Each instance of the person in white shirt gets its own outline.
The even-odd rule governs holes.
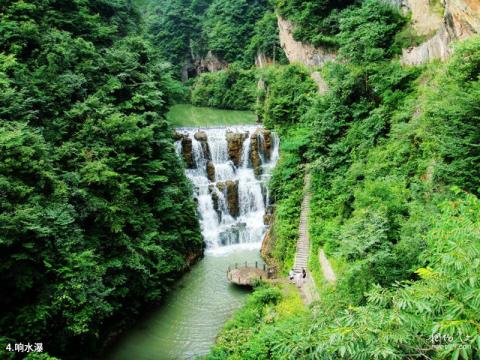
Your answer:
[[[294,279],[295,273],[293,269],[291,271],[290,269],[289,276],[289,280],[292,281]]]

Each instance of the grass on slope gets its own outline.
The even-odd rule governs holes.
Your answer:
[[[256,124],[256,116],[253,112],[247,111],[226,110],[202,107],[198,107],[188,104],[178,104],[171,107],[170,111],[167,114],[167,120],[175,127],[209,127],[231,125],[241,125]]]

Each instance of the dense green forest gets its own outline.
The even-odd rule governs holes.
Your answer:
[[[41,341],[46,352],[59,357],[88,357],[112,334],[123,328],[144,305],[159,301],[177,278],[202,251],[203,245],[190,189],[174,151],[171,129],[164,117],[168,104],[178,88],[171,76],[172,71],[144,34],[140,15],[129,2],[96,0],[88,1],[66,1],[33,0],[29,1],[3,1],[0,7],[0,288],[0,334],[3,352],[7,343]]]
[[[181,77],[184,71],[184,79],[188,78],[206,70],[196,69],[209,52],[213,54],[214,58],[229,63],[239,63],[243,68],[248,68],[254,65],[257,54],[262,53],[271,58],[284,63],[286,59],[280,46],[279,42],[275,16],[271,4],[266,0],[158,0],[147,0],[139,2],[144,13],[149,34],[153,43],[159,50],[160,54],[175,67],[175,77]]]
[[[457,42],[449,59],[418,66],[401,65],[401,51],[423,39],[413,31],[410,16],[381,0],[135,0],[4,0],[0,5],[0,294],[9,294],[0,298],[0,357],[14,358],[14,353],[4,352],[3,344],[40,339],[47,353],[58,358],[91,358],[148,306],[160,302],[173,284],[204,251],[191,186],[182,172],[184,165],[175,154],[171,125],[164,119],[170,105],[178,100],[202,106],[254,111],[265,127],[275,130],[281,138],[281,155],[270,183],[270,196],[274,200],[272,260],[283,276],[293,267],[305,172],[312,174],[312,199],[309,232],[312,245],[309,267],[321,296],[307,309],[297,293],[275,285],[259,284],[247,302],[224,327],[207,359],[480,359],[480,36]],[[288,63],[279,42],[276,13],[295,24],[294,39],[335,51],[338,59],[314,69]],[[323,279],[317,254],[323,248],[332,263],[338,279],[332,286]],[[221,71],[211,72],[199,68],[209,53],[223,65]],[[255,58],[260,52],[275,61],[269,67],[255,68]],[[318,70],[329,89],[321,94],[310,73]],[[449,340],[437,347],[439,337]]]

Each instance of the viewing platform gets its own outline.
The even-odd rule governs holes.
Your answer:
[[[229,266],[227,272],[227,278],[230,283],[235,284],[241,286],[253,286],[257,281],[271,279],[274,275],[274,268],[269,268],[264,264],[259,266],[258,262],[256,262],[250,266],[247,262],[240,264],[237,263],[233,266]]]

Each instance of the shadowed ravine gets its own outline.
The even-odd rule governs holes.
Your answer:
[[[205,257],[184,276],[160,308],[122,337],[110,355],[109,359],[187,359],[207,353],[214,342],[215,337],[225,322],[243,302],[248,292],[228,284],[226,280],[226,269],[233,263],[261,261],[258,250],[267,227],[269,200],[267,185],[271,171],[278,157],[279,140],[276,135],[258,126],[238,126],[227,128],[192,129],[188,128],[177,129],[176,153],[184,159],[187,167],[186,174],[193,184],[195,201],[197,202],[202,233],[207,246]]]

